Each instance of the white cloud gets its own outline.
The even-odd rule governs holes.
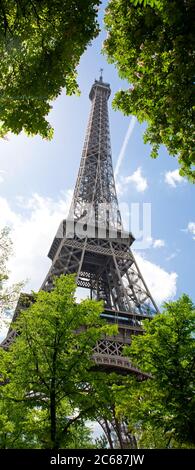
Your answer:
[[[162,302],[173,299],[176,293],[177,273],[173,272],[169,273],[159,266],[145,259],[139,254],[134,254],[136,259],[139,267],[149,289],[154,299],[159,306]]]
[[[0,212],[1,216],[0,223],[1,227],[6,225],[11,227],[11,235],[14,245],[13,247],[15,255],[10,261],[10,282],[16,282],[30,279],[25,288],[26,291],[35,290],[39,289],[50,265],[50,262],[47,256],[51,243],[55,235],[61,220],[66,217],[69,208],[72,192],[68,191],[57,201],[34,194],[28,201],[18,197],[18,206],[16,212],[11,208],[6,199],[0,197]]]
[[[189,222],[187,227],[187,231],[193,235],[193,239],[195,240],[195,222]]]
[[[146,241],[148,245],[149,248],[160,248],[165,246],[165,241],[162,239],[154,239],[150,236],[151,237],[147,237]]]
[[[156,248],[160,248],[165,246],[165,241],[161,239],[155,239],[157,240],[153,240],[153,247]]]
[[[166,183],[173,187],[176,187],[178,183],[185,182],[185,180],[179,173],[179,169],[177,169],[175,170],[166,172],[165,175],[165,179],[164,179]]]
[[[142,174],[142,168],[140,167],[138,167],[133,174],[125,177],[123,176],[121,176],[116,184],[117,188],[117,192],[121,195],[125,192],[129,183],[134,183],[137,191],[139,192],[143,192],[148,188],[148,184],[147,180]]]
[[[4,178],[2,174],[6,173],[5,172],[4,170],[0,170],[0,183],[4,182]]]

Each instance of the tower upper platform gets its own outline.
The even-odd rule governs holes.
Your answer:
[[[107,99],[109,99],[111,92],[110,84],[106,83],[104,83],[102,77],[100,77],[99,80],[95,80],[94,84],[93,84],[89,94],[90,101],[91,100],[92,102],[97,92],[104,94],[105,94]]]

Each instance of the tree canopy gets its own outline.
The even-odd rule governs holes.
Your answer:
[[[103,307],[102,303],[91,300],[85,300],[78,304],[75,300],[75,291],[76,287],[74,275],[57,277],[52,293],[41,291],[34,295],[34,301],[30,308],[21,312],[18,319],[13,326],[19,335],[8,351],[1,351],[0,360],[1,380],[4,384],[0,389],[0,403],[2,411],[1,433],[3,445],[11,446],[15,435],[15,446],[21,446],[21,432],[27,436],[23,443],[24,447],[31,446],[46,448],[69,447],[74,431],[89,417],[93,417],[97,406],[97,394],[93,385],[94,373],[93,349],[98,339],[103,335],[117,331],[115,326],[110,327],[99,317]],[[17,426],[22,414],[26,416],[23,425]],[[106,375],[102,372],[102,380],[106,379]]]
[[[194,183],[195,179],[194,112],[194,76],[195,72],[194,63],[195,47],[194,24],[194,1],[187,0],[110,0],[107,7],[105,18],[105,24],[108,36],[104,44],[104,50],[109,62],[116,64],[120,77],[127,80],[130,84],[129,89],[116,92],[114,103],[114,107],[119,109],[126,115],[135,114],[140,122],[147,121],[147,128],[143,138],[152,145],[152,157],[156,158],[161,144],[165,145],[170,155],[177,156],[180,167],[180,174],[187,177]]]
[[[125,348],[125,355],[129,356],[134,365],[152,377],[142,381],[130,375],[124,377],[114,373],[108,374],[94,368],[93,352],[96,342],[104,335],[113,335],[117,333],[117,326],[108,326],[100,317],[103,307],[102,303],[89,299],[77,304],[75,298],[76,283],[73,275],[66,275],[55,279],[54,288],[51,292],[41,291],[35,295],[31,307],[21,312],[13,327],[18,335],[8,351],[0,350],[1,385],[0,390],[0,448],[65,448],[94,447],[90,439],[90,434],[85,424],[86,420],[95,420],[101,423],[111,448],[124,446],[122,436],[125,423],[129,444],[133,449],[136,445],[136,438],[140,447],[184,447],[195,446],[195,370],[194,366],[195,356],[195,309],[189,297],[184,294],[178,301],[166,303],[162,314],[157,314],[153,319],[144,321],[144,335],[132,336],[131,346]]]
[[[52,129],[46,118],[51,108],[51,103],[61,92],[64,87],[67,93],[71,94],[78,91],[76,79],[76,69],[80,58],[89,43],[98,33],[98,28],[96,20],[97,10],[101,0],[3,0],[0,3],[0,55],[1,59],[0,78],[0,136],[4,136],[9,130],[18,135],[23,129],[27,134],[33,135],[38,133],[45,138],[50,138],[52,134]]]
[[[133,363],[141,369],[151,374],[151,379],[138,383],[129,378],[129,382],[120,392],[118,403],[118,413],[125,411],[131,424],[146,430],[157,430],[157,436],[170,444],[171,439],[182,445],[195,445],[195,339],[194,335],[195,327],[195,308],[187,295],[183,295],[180,299],[174,302],[165,303],[163,313],[155,316],[151,321],[145,320],[144,325],[145,335],[133,336],[132,345],[124,351],[131,357]]]
[[[12,286],[8,284],[9,274],[7,266],[8,261],[12,253],[12,242],[9,233],[10,231],[8,227],[6,227],[0,230],[0,326],[2,326],[3,320],[7,319],[6,318],[6,314],[8,315],[10,311],[14,306],[17,299],[19,295],[20,290],[22,286],[22,283],[19,283]]]

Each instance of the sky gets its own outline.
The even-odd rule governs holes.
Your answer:
[[[111,84],[112,93],[109,102],[109,110],[113,164],[116,175],[116,184],[120,203],[131,208],[133,204],[139,204],[141,215],[147,206],[151,208],[151,233],[146,232],[147,243],[135,243],[135,255],[146,282],[159,306],[165,301],[176,299],[185,291],[195,302],[194,281],[195,263],[194,259],[195,245],[195,201],[194,186],[179,176],[177,158],[170,157],[163,146],[160,150],[160,154],[157,160],[150,159],[150,146],[143,143],[143,133],[146,126],[140,124],[130,116],[126,118],[121,112],[112,110],[112,100],[116,91],[122,88],[126,89],[129,85],[119,79],[115,67],[107,63],[105,58],[101,53],[102,43],[106,35],[104,31],[92,43],[82,57],[78,69],[78,79],[81,95],[68,97],[64,90],[55,102],[48,118],[55,130],[53,141],[42,140],[39,136],[31,138],[22,133],[18,136],[9,135],[7,140],[0,140],[0,227],[10,226],[14,252],[9,265],[11,282],[26,281],[25,291],[38,290],[50,266],[47,254],[60,222],[67,214],[79,166],[90,107],[89,92],[95,78],[99,78],[99,70],[103,67],[103,79]],[[140,217],[140,226],[147,221]],[[124,220],[126,224],[127,214],[123,213]],[[103,10],[99,12],[101,20]],[[150,219],[148,215],[148,226],[150,226]]]

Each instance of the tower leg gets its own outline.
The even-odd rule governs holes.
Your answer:
[[[136,438],[128,429],[128,427],[126,423],[118,419],[115,415],[114,409],[113,411],[113,416],[112,421],[109,421],[106,417],[102,417],[102,418],[98,420],[98,422],[102,428],[107,439],[109,446],[110,449],[137,449],[137,443]]]

